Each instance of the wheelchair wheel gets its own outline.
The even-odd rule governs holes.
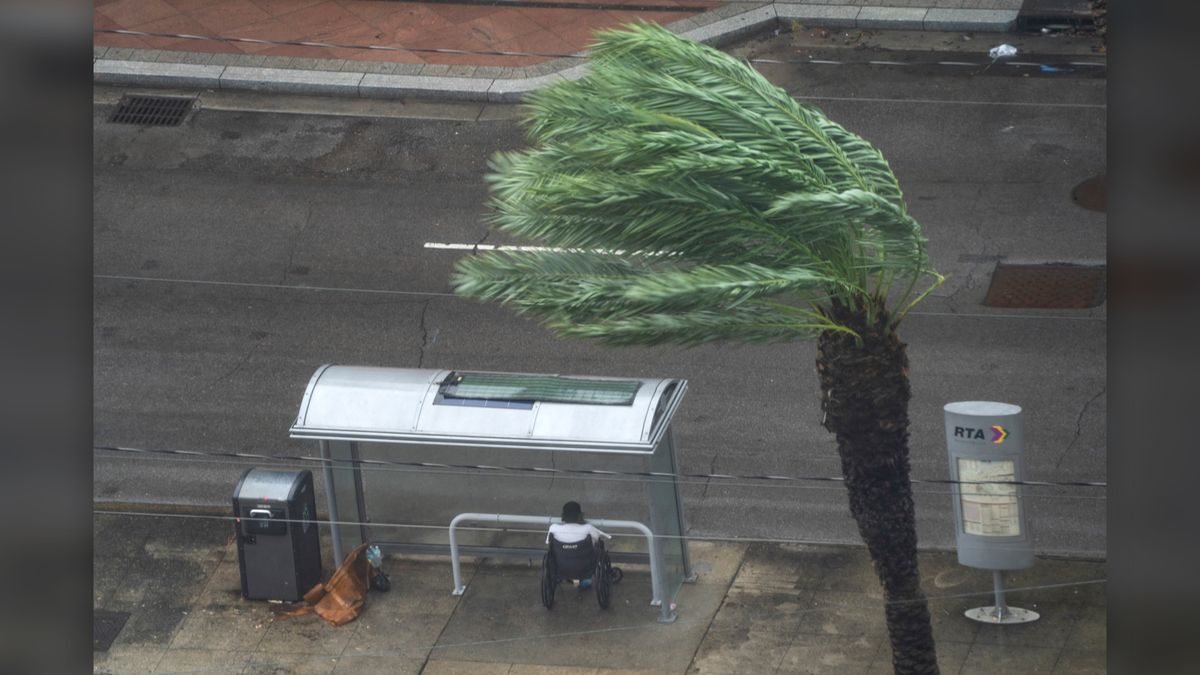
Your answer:
[[[612,584],[614,585],[620,582],[623,578],[623,571],[621,568],[614,566],[610,566],[610,577],[612,580]]]
[[[552,609],[554,602],[555,591],[557,585],[555,563],[550,554],[546,553],[543,557],[542,565],[541,586],[541,594],[542,604],[548,609]]]
[[[595,575],[594,574],[597,601],[601,609],[608,609],[610,605],[612,592],[613,580],[613,569],[607,552],[602,550],[597,565]]]

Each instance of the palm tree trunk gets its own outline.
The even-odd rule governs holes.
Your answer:
[[[892,649],[895,674],[939,673],[928,606],[920,587],[914,507],[909,476],[908,443],[908,402],[910,397],[905,346],[898,338],[881,299],[863,299],[852,307],[836,301],[826,312],[839,324],[853,329],[860,337],[837,331],[825,331],[818,340],[817,368],[821,384],[825,427],[836,435],[851,510],[885,592],[887,626]]]

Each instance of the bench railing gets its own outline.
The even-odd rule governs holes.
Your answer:
[[[635,521],[596,519],[589,519],[588,522],[603,530],[636,530],[646,537],[649,558],[653,596],[650,605],[661,607],[660,622],[668,623],[674,621],[676,617],[672,604],[666,593],[664,580],[665,572],[662,557],[654,534],[646,525]],[[551,524],[560,523],[561,519],[556,517],[504,514],[461,513],[453,518],[449,527],[450,555],[453,569],[454,587],[452,594],[461,596],[467,588],[462,581],[461,567],[456,532],[458,526],[465,523],[535,525],[547,530]]]

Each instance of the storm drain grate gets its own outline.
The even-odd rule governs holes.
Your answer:
[[[1025,308],[1079,309],[1097,306],[1104,302],[1106,291],[1106,267],[1102,265],[1040,264],[1010,264],[1001,262],[997,264],[983,305],[992,307]]]
[[[93,641],[94,651],[107,651],[112,644],[130,616],[129,612],[120,612],[98,609],[93,610]]]
[[[178,126],[193,106],[195,98],[150,96],[127,96],[121,99],[110,120],[110,122],[151,126]]]

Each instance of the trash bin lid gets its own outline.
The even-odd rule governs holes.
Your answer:
[[[283,503],[290,499],[295,488],[299,485],[306,470],[281,470],[261,468],[252,468],[245,473],[236,490],[235,498],[246,501],[273,502]]]

